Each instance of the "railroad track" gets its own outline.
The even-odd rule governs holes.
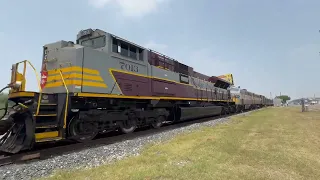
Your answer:
[[[150,129],[144,130],[147,128],[140,128],[135,132],[131,134],[120,134],[119,132],[115,132],[103,134],[96,139],[86,143],[73,143],[69,141],[64,141],[50,144],[45,144],[41,146],[37,147],[33,150],[26,152],[22,152],[17,154],[11,155],[0,154],[0,167],[3,166],[13,164],[27,163],[33,160],[41,160],[69,153],[74,152],[80,151],[87,148],[92,148],[105,145],[111,144],[122,141],[150,135],[186,126],[193,124],[200,123],[217,119],[222,118],[230,117],[236,115],[240,115],[248,111],[242,113],[211,117],[185,121],[167,125],[166,123],[162,128],[156,129]]]

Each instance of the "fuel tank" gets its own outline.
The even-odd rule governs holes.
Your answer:
[[[200,118],[212,116],[219,115],[221,114],[223,106],[208,106],[206,107],[180,107],[181,115],[180,120],[184,120],[196,118]]]

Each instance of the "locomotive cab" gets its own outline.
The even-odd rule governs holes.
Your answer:
[[[103,48],[106,47],[106,34],[105,32],[98,29],[97,30],[87,29],[88,30],[83,30],[78,33],[76,43],[82,46],[89,47],[93,48],[94,49],[102,50],[103,52]]]

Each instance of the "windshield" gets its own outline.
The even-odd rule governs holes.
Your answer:
[[[101,37],[92,38],[85,40],[81,41],[81,44],[82,46],[91,47],[95,49],[95,48],[99,48],[104,47],[106,43],[105,40],[105,36],[99,36]]]

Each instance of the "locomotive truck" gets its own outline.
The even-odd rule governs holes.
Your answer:
[[[70,139],[79,142],[90,141],[100,133],[118,130],[124,133],[132,133],[137,127],[150,126],[154,128],[159,128],[165,123],[172,123],[192,118],[204,117],[236,112],[246,109],[262,107],[268,105],[268,99],[263,96],[252,94],[231,93],[230,88],[234,85],[232,74],[219,77],[206,75],[196,71],[191,67],[158,52],[148,49],[109,33],[103,31],[99,29],[86,29],[79,32],[75,43],[71,41],[60,41],[44,45],[41,72],[38,78],[39,92],[26,91],[26,68],[29,64],[37,76],[37,72],[30,62],[26,60],[12,65],[11,82],[4,88],[10,88],[8,101],[3,109],[4,113],[0,121],[0,151],[10,153],[17,153],[23,150],[32,149],[35,143]],[[23,65],[23,72],[18,71],[18,65]]]

